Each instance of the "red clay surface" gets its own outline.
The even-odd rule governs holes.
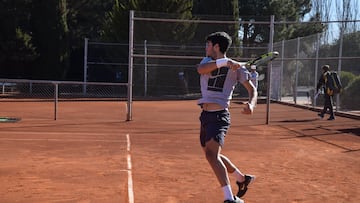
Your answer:
[[[134,101],[133,106],[133,121],[126,122],[125,102],[60,102],[58,108],[58,119],[54,120],[54,104],[50,102],[0,102],[0,117],[22,117],[21,121],[14,123],[0,123],[0,202],[107,202],[128,203],[129,192],[134,194],[135,203],[142,202],[188,203],[192,202],[207,203],[223,203],[222,191],[204,156],[198,140],[199,124],[198,118],[200,111],[194,99],[190,101]],[[270,124],[266,126],[266,104],[259,104],[254,115],[248,116],[240,113],[241,105],[233,103],[231,108],[232,126],[226,139],[223,151],[244,173],[255,174],[257,178],[244,197],[245,203],[317,203],[360,202],[360,138],[359,134],[360,120],[338,117],[335,121],[319,120],[314,111],[278,104],[270,104]],[[133,185],[133,191],[128,191],[129,186],[127,156],[127,133],[130,138],[131,169]],[[234,177],[230,175],[235,193],[236,189]]]

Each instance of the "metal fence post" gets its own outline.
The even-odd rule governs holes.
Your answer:
[[[280,94],[278,98],[279,98],[280,102],[282,99],[282,91],[283,81],[284,77],[283,79],[284,71],[284,65],[285,49],[285,42],[286,41],[282,40],[281,45],[281,73],[280,80],[281,78],[280,83],[280,89],[279,94]]]
[[[147,94],[147,80],[148,76],[147,74],[148,70],[147,57],[147,40],[144,40],[144,95],[146,98]]]
[[[338,62],[338,74],[339,78],[341,76],[342,64],[343,45],[343,26],[341,26],[340,35],[339,53]],[[336,94],[336,111],[341,110],[339,109],[340,107],[340,95],[338,94]]]
[[[271,98],[270,100],[271,88],[271,71],[272,63],[270,62],[267,67],[268,67],[267,74],[267,105],[266,120],[266,124],[269,124],[270,116],[270,106]],[[269,44],[268,48],[269,52],[272,51],[273,51],[273,45],[274,27],[274,22],[275,16],[273,15],[271,15],[270,20],[270,31],[269,40]]]
[[[132,119],[132,103],[133,83],[133,60],[134,36],[134,10],[131,10],[130,12],[129,25],[129,53],[128,72],[128,91],[127,110],[127,121],[131,121]]]
[[[86,95],[86,89],[87,75],[87,71],[88,67],[87,66],[88,60],[87,55],[88,57],[88,43],[89,39],[87,38],[85,38],[84,41],[84,63],[83,80],[84,84],[83,85],[83,94]]]
[[[320,33],[317,34],[316,51],[316,59],[315,63],[314,84],[314,90],[316,90],[318,79],[318,71],[319,57],[320,41]],[[311,95],[313,96],[313,106],[314,108],[317,104],[316,100],[315,95]]]
[[[57,120],[57,116],[58,100],[58,83],[53,83],[55,84],[54,93],[54,120]]]
[[[298,37],[297,40],[297,44],[296,61],[296,65],[295,78],[294,91],[293,95],[294,93],[294,103],[297,104],[297,98],[298,80],[299,66],[300,46],[300,37]]]

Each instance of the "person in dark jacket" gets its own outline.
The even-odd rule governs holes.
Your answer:
[[[329,65],[325,65],[321,68],[323,69],[323,73],[320,77],[317,86],[317,92],[319,91],[322,86],[324,90],[324,105],[323,110],[317,115],[322,118],[329,108],[329,112],[330,116],[327,120],[334,120],[335,118],[333,108],[333,96],[332,91],[328,91],[332,89],[331,88],[329,82],[328,82],[330,77],[331,77],[330,67]]]

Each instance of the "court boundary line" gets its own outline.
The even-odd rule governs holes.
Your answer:
[[[0,140],[3,141],[36,141],[61,142],[99,142],[116,143],[123,143],[123,141],[119,140],[114,140],[96,139],[69,139],[51,138],[1,138],[0,136]]]
[[[38,141],[59,142],[95,142],[116,143],[124,143],[125,141],[119,138],[115,139],[114,138],[110,139],[105,139],[87,138],[85,139],[81,137],[77,138],[73,138],[67,137],[69,138],[59,137],[43,137],[42,134],[59,136],[68,135],[91,135],[104,135],[104,133],[100,133],[74,132],[50,132],[38,131],[34,132],[20,131],[4,131],[0,133],[0,141]],[[24,136],[18,137],[14,137],[8,136],[9,134],[14,135],[38,135],[38,138],[27,138]],[[112,133],[105,133],[110,135],[114,133]],[[1,134],[3,133],[4,135]]]
[[[131,153],[131,148],[130,135],[128,134],[126,134],[127,144],[127,162],[128,180],[128,188],[127,186],[128,192],[128,202],[130,203],[134,203],[134,194],[133,187],[132,170]]]

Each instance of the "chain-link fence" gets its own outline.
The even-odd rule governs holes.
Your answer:
[[[272,63],[271,74],[271,80],[269,85],[267,79],[268,65],[257,67],[260,77],[258,89],[260,96],[267,96],[267,89],[270,85],[270,96],[272,100],[282,101],[304,105],[319,106],[323,104],[322,97],[314,98],[317,81],[322,73],[321,67],[326,64],[330,65],[333,71],[337,71],[343,83],[344,91],[335,97],[336,110],[349,111],[359,110],[359,98],[354,99],[354,94],[358,83],[360,70],[359,63],[360,58],[359,53],[360,21],[351,21],[353,28],[350,32],[331,30],[327,32],[285,41],[276,42],[270,47],[271,36],[265,36],[265,43],[260,43],[255,39],[253,44],[241,41],[244,37],[244,30],[254,24],[259,30],[269,30],[271,26],[270,17],[264,17],[265,21],[233,21],[231,16],[197,16],[192,19],[181,19],[177,16],[169,14],[156,15],[152,13],[134,12],[133,21],[133,32],[129,32],[133,39],[133,47],[129,49],[132,51],[134,84],[134,95],[155,96],[173,95],[186,96],[199,95],[200,89],[196,67],[205,53],[205,38],[207,34],[217,31],[224,31],[232,35],[234,42],[227,56],[241,61],[245,61],[272,50],[280,52],[280,57]],[[274,22],[275,38],[278,34],[276,30],[281,30],[281,26],[287,25],[302,24],[298,22],[283,22]],[[341,28],[344,23],[350,23],[347,21],[340,21],[336,22],[316,22],[326,26],[331,23]],[[246,97],[246,92],[240,85],[234,94]]]
[[[321,74],[322,65],[329,64],[332,70],[337,71],[343,84],[344,91],[335,98],[337,110],[346,111],[360,111],[360,97],[358,93],[360,86],[360,26],[360,21],[352,21],[354,29],[350,31],[329,30],[337,34],[322,33],[290,40],[274,42],[273,47],[269,47],[270,36],[263,36],[264,39],[255,39],[253,44],[245,40],[244,35],[251,26],[270,32],[271,23],[270,17],[266,17],[261,21],[234,21],[232,16],[195,16],[191,19],[184,19],[174,14],[133,12],[133,26],[130,30],[131,43],[130,49],[128,42],[118,43],[105,43],[95,39],[85,40],[84,63],[84,82],[59,82],[57,88],[59,99],[82,99],[86,98],[127,99],[130,105],[132,97],[195,98],[200,97],[199,76],[196,70],[197,65],[205,55],[205,37],[212,32],[225,31],[233,37],[233,44],[226,56],[245,62],[271,50],[279,51],[280,56],[272,62],[271,71],[271,84],[267,80],[269,66],[263,65],[257,67],[260,77],[258,89],[260,97],[266,97],[269,87],[271,100],[280,101],[312,106],[319,106],[323,104],[322,97],[314,98],[314,93],[317,81]],[[54,83],[49,81],[0,80],[0,84],[2,88],[1,98],[40,98],[53,99],[56,92]],[[240,85],[235,91],[235,97],[247,97],[247,92]],[[296,22],[283,22],[274,22],[275,38],[279,26],[286,24],[300,24]],[[336,24],[340,29],[345,22],[320,22],[326,25],[330,23]],[[128,65],[130,57],[132,66],[130,70]],[[131,105],[127,106],[131,115]],[[129,81],[130,72],[132,81]]]
[[[47,101],[54,102],[55,109],[54,118],[56,120],[58,111],[57,107],[58,102],[67,101],[111,100],[112,101],[127,101],[127,83],[108,83],[90,82],[58,81],[23,80],[11,79],[0,79],[0,85],[1,89],[0,96],[0,101],[31,101],[40,102]]]
[[[22,98],[32,100],[53,100],[56,96],[56,99],[61,100],[67,100],[100,99],[126,100],[127,94],[127,83],[110,83],[88,82],[87,83],[71,81],[54,81],[32,80],[3,79],[0,79],[1,93],[1,98]]]
[[[330,69],[337,72],[341,80],[343,88],[342,92],[334,97],[335,104],[337,110],[346,111],[353,111],[360,110],[359,101],[357,94],[359,82],[355,82],[360,79],[360,55],[352,50],[360,51],[359,44],[348,42],[350,34],[341,34],[338,39],[332,41],[326,40],[326,34],[322,33],[295,39],[274,43],[274,49],[279,51],[281,55],[276,62],[273,63],[273,71],[282,76],[277,80],[272,81],[277,88],[272,88],[272,99],[294,103],[315,106],[323,106],[323,99],[321,96],[316,98],[315,94],[318,81],[322,74],[322,65],[330,65]]]
[[[233,45],[230,49],[227,54],[230,57],[243,61],[251,59],[268,52],[268,43],[241,44],[239,40],[239,21],[234,21],[232,16],[197,16],[192,19],[182,19],[175,15],[171,14],[158,14],[142,12],[134,12],[133,22],[134,20],[133,33],[129,34],[133,37],[133,45],[132,49],[134,87],[134,95],[141,96],[168,96],[191,97],[200,95],[199,80],[199,76],[196,70],[197,65],[205,55],[205,37],[212,32],[220,31],[224,31],[233,37]],[[266,70],[264,67],[259,67],[260,74],[264,74]],[[260,81],[260,87],[266,88],[265,80]],[[236,93],[245,92],[240,86]],[[269,25],[268,21],[263,26]]]

